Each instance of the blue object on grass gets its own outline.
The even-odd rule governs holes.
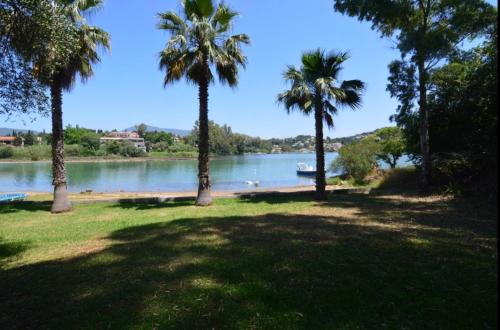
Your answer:
[[[8,194],[0,194],[0,203],[6,203],[16,201],[23,200],[27,198],[27,194],[25,193],[10,193]]]

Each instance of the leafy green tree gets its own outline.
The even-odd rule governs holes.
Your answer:
[[[364,88],[364,83],[359,80],[352,80],[344,81],[338,86],[338,76],[345,61],[350,57],[345,53],[326,53],[319,49],[302,54],[302,65],[300,70],[290,65],[284,74],[284,78],[292,84],[290,89],[278,95],[278,102],[283,104],[289,113],[293,110],[298,110],[307,115],[314,113],[316,134],[316,165],[317,169],[316,180],[316,198],[321,200],[326,199],[326,191],[323,126],[324,121],[328,127],[334,127],[333,116],[339,112],[337,106],[347,107],[353,109],[359,108],[361,101],[361,92]]]
[[[27,146],[33,146],[35,143],[35,137],[31,131],[29,129],[28,131],[24,136],[24,144]]]
[[[0,0],[0,113],[9,116],[16,114],[26,114],[30,115],[34,112],[44,114],[49,113],[48,98],[45,92],[45,86],[37,77],[40,73],[36,64],[45,59],[45,68],[66,65],[69,61],[69,55],[74,48],[77,38],[76,31],[71,22],[58,7],[53,6],[53,1],[47,0]],[[57,59],[50,55],[54,52],[58,54]]]
[[[139,137],[144,138],[146,134],[147,130],[147,125],[143,123],[136,125],[136,130],[139,136]]]
[[[335,0],[335,9],[341,13],[356,17],[362,21],[371,21],[373,29],[377,30],[385,37],[395,36],[396,45],[402,55],[402,60],[391,63],[390,68],[392,77],[388,89],[393,97],[399,98],[400,104],[398,111],[400,116],[412,111],[416,100],[418,100],[418,119],[422,173],[422,181],[426,186],[431,180],[431,159],[429,139],[429,114],[427,93],[429,89],[430,72],[444,60],[457,52],[460,45],[467,38],[471,39],[481,34],[497,20],[497,12],[495,8],[483,0],[390,0],[384,1],[362,0]]]
[[[64,130],[64,142],[71,145],[75,144],[80,144],[81,142],[82,136],[88,132],[90,130],[82,128],[81,128],[77,125],[74,127],[68,124]]]
[[[380,146],[380,149],[377,155],[377,159],[381,160],[390,165],[391,168],[395,168],[399,159],[406,151],[406,145],[401,129],[397,127],[388,127],[379,129],[375,132],[375,136],[378,138],[378,142]]]
[[[52,128],[52,160],[53,172],[54,200],[51,212],[58,213],[69,211],[71,207],[67,192],[67,182],[64,158],[64,144],[62,114],[62,90],[70,91],[78,75],[84,83],[93,75],[93,65],[100,62],[100,57],[98,53],[98,48],[109,49],[109,35],[104,31],[96,27],[88,25],[84,18],[87,14],[96,10],[101,4],[102,0],[58,0],[51,2],[53,11],[62,13],[71,23],[76,35],[76,41],[68,56],[56,48],[45,58],[37,58],[35,64],[38,78],[42,83],[50,88],[51,100]],[[70,59],[65,62],[58,60],[61,55]]]
[[[80,145],[86,149],[90,151],[94,152],[100,149],[100,144],[101,146],[100,139],[100,135],[93,132],[86,132],[81,136],[80,141]]]
[[[480,45],[462,53],[450,60],[450,62],[432,73],[429,85],[429,121],[431,142],[430,146],[433,156],[433,162],[435,169],[433,177],[437,184],[450,184],[456,189],[489,194],[493,199],[497,194],[498,160],[498,76],[497,33],[496,28],[487,39]],[[408,125],[404,131],[409,147],[414,151],[418,145],[417,126]],[[406,121],[411,122],[411,117]]]
[[[343,146],[339,151],[339,155],[332,163],[331,168],[335,171],[342,171],[347,175],[353,178],[355,182],[360,184],[364,182],[365,177],[374,169],[377,167],[377,154],[379,153],[380,147],[376,141],[372,138],[366,138]]]
[[[171,36],[166,48],[160,53],[160,67],[166,71],[164,82],[165,86],[184,78],[198,85],[199,93],[199,137],[198,141],[199,157],[198,163],[199,175],[199,183],[197,201],[197,205],[204,206],[213,203],[210,191],[209,162],[208,96],[209,85],[214,81],[214,68],[221,83],[234,87],[238,82],[238,76],[239,66],[245,67],[246,59],[242,52],[241,45],[249,43],[249,38],[244,34],[230,35],[234,19],[239,14],[223,3],[215,5],[213,0],[183,0],[183,18],[172,11],[159,14],[160,22],[157,28],[171,32]]]

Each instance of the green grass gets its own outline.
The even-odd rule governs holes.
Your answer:
[[[455,201],[435,196],[394,195],[381,192],[374,195],[335,195],[327,202],[317,203],[306,197],[265,197],[245,199],[220,199],[210,208],[196,208],[190,201],[157,205],[108,204],[77,205],[71,214],[50,215],[48,205],[20,204],[0,207],[0,328],[149,328],[237,328],[241,329],[258,328],[282,329],[305,328],[351,329],[366,328],[494,328],[497,320],[497,290],[496,208],[467,201]]]

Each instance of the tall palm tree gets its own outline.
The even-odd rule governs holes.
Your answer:
[[[300,70],[290,65],[283,75],[286,81],[291,83],[290,89],[278,95],[278,102],[284,104],[288,113],[293,110],[298,110],[308,116],[314,111],[316,136],[316,198],[320,200],[326,199],[326,190],[323,129],[323,121],[331,129],[334,125],[332,115],[338,114],[338,107],[347,107],[356,110],[361,104],[361,92],[364,88],[364,83],[359,80],[348,80],[339,84],[338,77],[344,62],[349,58],[347,53],[326,53],[321,49],[303,53],[301,60],[302,64]]]
[[[160,55],[160,68],[166,71],[164,82],[165,86],[180,80],[184,77],[188,81],[198,85],[199,93],[199,133],[198,146],[199,152],[198,167],[199,187],[198,185],[197,205],[202,206],[210,205],[212,201],[210,190],[209,163],[208,101],[208,87],[214,80],[213,70],[215,70],[220,82],[233,87],[238,84],[238,72],[240,66],[244,68],[247,61],[241,50],[242,44],[249,44],[249,37],[244,34],[231,35],[231,30],[234,19],[239,15],[223,3],[217,5],[211,0],[182,0],[183,11],[181,16],[171,11],[159,14],[160,21],[158,28],[170,32],[171,36],[167,45]]]
[[[104,31],[96,27],[90,26],[85,22],[85,16],[94,11],[101,5],[102,0],[56,0],[52,2],[54,9],[63,13],[71,23],[75,33],[75,45],[69,50],[64,50],[69,54],[63,54],[67,58],[62,65],[50,66],[50,74],[41,75],[45,83],[50,87],[51,101],[52,133],[52,159],[54,194],[52,213],[61,213],[71,210],[71,206],[67,192],[67,180],[64,157],[63,121],[62,116],[62,92],[71,90],[78,75],[84,83],[93,75],[93,65],[100,62],[100,58],[97,48],[110,49],[110,36]],[[36,66],[40,72],[44,72],[44,66],[48,64],[47,59],[43,59]],[[50,60],[57,61],[60,55],[55,51]]]

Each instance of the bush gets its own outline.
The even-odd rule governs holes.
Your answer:
[[[65,145],[65,156],[68,157],[78,157],[85,156],[85,151],[86,151],[82,146],[78,145]]]
[[[195,152],[198,150],[196,148],[191,145],[190,145],[183,143],[175,142],[177,143],[172,144],[168,149],[169,152],[174,153],[190,153]]]
[[[105,149],[106,153],[109,154],[114,155],[118,155],[120,154],[121,144],[115,141],[111,141],[111,142],[106,144]]]
[[[169,150],[170,146],[168,143],[164,142],[158,142],[160,143],[156,143],[151,146],[151,150],[155,152],[164,152]]]
[[[12,158],[16,159],[31,160],[35,161],[45,159],[50,159],[52,154],[51,151],[51,147],[46,145],[35,145],[33,146],[12,148],[13,154]]]
[[[12,158],[14,154],[13,148],[9,146],[0,146],[0,159]]]
[[[478,174],[474,165],[466,155],[458,153],[438,153],[433,155],[432,161],[433,169],[433,184],[440,186],[444,186],[448,193],[461,194],[464,188],[471,183]]]
[[[146,154],[143,150],[136,147],[132,144],[128,143],[124,143],[124,144],[120,146],[120,155],[124,156],[125,157],[142,157],[146,155]]]
[[[89,150],[94,152],[100,149],[100,136],[95,133],[89,132],[84,134],[81,138],[81,142],[80,143],[82,147]]]
[[[373,169],[377,167],[377,161],[376,157],[379,150],[379,147],[373,139],[365,139],[343,146],[339,151],[339,155],[333,162],[331,166],[332,170],[336,171],[340,170],[354,179],[356,183],[363,183],[365,178]]]

